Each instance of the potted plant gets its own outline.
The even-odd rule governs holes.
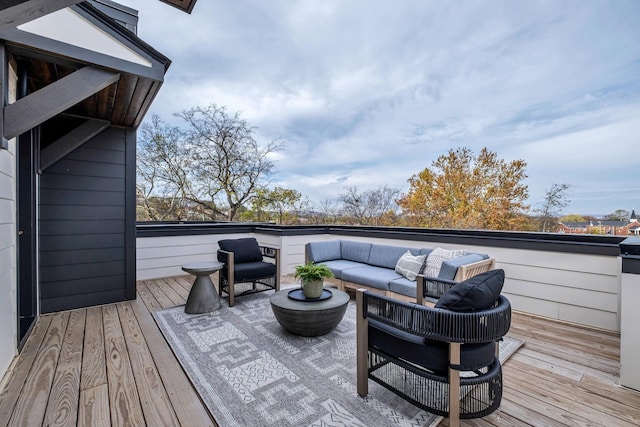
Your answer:
[[[334,277],[334,275],[330,269],[324,264],[306,263],[308,264],[296,266],[295,271],[295,278],[300,279],[303,291],[306,297],[311,299],[318,298],[322,295],[324,279]]]

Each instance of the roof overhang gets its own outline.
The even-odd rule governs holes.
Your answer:
[[[55,113],[69,115],[107,122],[113,125],[131,128],[138,127],[161,86],[170,60],[90,4],[85,2],[57,11],[1,33],[0,38],[4,40],[7,49],[27,74],[29,96],[23,102],[28,111],[32,111],[31,105],[47,105],[47,88],[52,87],[50,91],[67,94],[66,104],[60,103],[64,110]],[[22,114],[15,114],[15,126],[5,122],[4,136],[9,137],[23,129],[25,125],[37,125],[49,119],[44,112],[38,116],[43,121],[38,123],[36,118],[19,118]],[[97,83],[93,84],[94,92],[81,86],[85,76],[91,76]]]
[[[37,18],[72,5],[83,2],[81,0],[0,0],[0,31],[16,27]],[[175,7],[190,14],[197,0],[160,0],[160,1]]]

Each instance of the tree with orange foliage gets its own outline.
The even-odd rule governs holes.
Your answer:
[[[528,187],[521,182],[527,177],[525,171],[526,163],[523,159],[507,162],[486,148],[482,149],[476,158],[470,149],[465,147],[451,150],[434,161],[431,168],[427,168],[408,179],[410,188],[407,194],[403,194],[398,202],[408,222],[411,226],[434,228],[452,228],[506,230],[524,230],[528,221],[525,213],[530,207],[525,203],[528,197]]]

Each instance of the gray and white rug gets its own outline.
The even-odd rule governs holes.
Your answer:
[[[224,303],[220,310],[209,314],[191,315],[184,313],[184,305],[153,313],[166,339],[203,400],[220,426],[237,426],[241,427],[273,425],[284,426],[436,426],[443,419],[415,407],[374,382],[369,380],[369,396],[361,399],[356,392],[356,362],[355,303],[350,303],[344,318],[334,331],[321,337],[299,337],[284,331],[274,317],[269,302],[270,292],[238,298],[233,308]],[[517,340],[507,338],[501,345],[501,359],[505,359],[515,352],[522,343]]]

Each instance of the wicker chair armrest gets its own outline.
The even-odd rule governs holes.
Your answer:
[[[437,300],[452,287],[458,283],[460,283],[453,280],[444,279],[422,275],[418,275],[417,283],[421,298],[419,298],[419,303],[426,299],[432,298]]]

